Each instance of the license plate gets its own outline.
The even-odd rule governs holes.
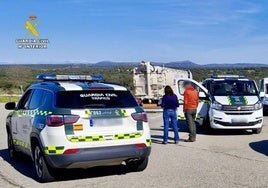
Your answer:
[[[115,110],[91,110],[91,117],[96,118],[107,118],[118,117],[122,117],[123,115],[121,111],[119,110],[121,109],[117,109]]]
[[[248,123],[248,120],[245,118],[234,118],[233,120],[232,118],[232,123]]]

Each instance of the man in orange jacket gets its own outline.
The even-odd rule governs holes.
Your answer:
[[[192,142],[196,141],[196,128],[195,121],[197,108],[199,101],[198,91],[196,90],[190,82],[185,82],[184,85],[185,85],[184,98],[184,104],[183,108],[188,126],[189,126],[189,139],[185,140],[185,142]]]

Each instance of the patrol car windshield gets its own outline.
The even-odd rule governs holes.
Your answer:
[[[258,95],[255,83],[253,81],[245,80],[223,80],[219,81],[212,81],[210,89],[210,93],[215,96],[223,96],[234,95],[236,96],[245,95],[249,96]]]
[[[134,107],[138,106],[137,102],[136,101],[129,91],[125,91],[103,90],[89,90],[85,91],[61,91],[57,93],[56,98],[56,107],[63,108],[79,109],[88,108],[123,108]]]

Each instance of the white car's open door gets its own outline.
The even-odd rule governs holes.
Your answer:
[[[199,104],[197,109],[197,113],[196,120],[200,125],[203,125],[208,119],[208,113],[210,102],[208,91],[206,88],[196,81],[191,79],[183,78],[178,78],[176,82],[175,94],[179,97],[178,98],[180,105],[178,109],[177,110],[178,120],[185,120],[185,118],[183,110],[183,94],[185,89],[184,87],[184,83],[185,81],[190,82],[195,86],[199,93]]]

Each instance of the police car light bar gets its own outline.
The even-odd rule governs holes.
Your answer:
[[[210,78],[245,78],[245,76],[243,75],[220,75],[214,74],[210,76],[212,77]]]
[[[48,81],[101,81],[103,80],[103,76],[101,75],[95,75],[89,76],[91,75],[63,75],[47,74],[40,74],[39,76],[38,74],[36,78],[39,80]]]

